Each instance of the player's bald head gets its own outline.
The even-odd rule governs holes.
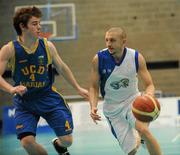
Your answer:
[[[126,33],[124,29],[120,27],[113,27],[109,29],[106,33],[115,33],[121,37],[121,38],[126,39],[127,35],[126,37]]]

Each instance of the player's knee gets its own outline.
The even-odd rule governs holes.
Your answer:
[[[72,136],[62,136],[64,137],[59,137],[59,138],[61,142],[62,146],[67,147],[71,146],[73,141],[73,140]]]
[[[28,148],[32,147],[35,142],[35,140],[31,138],[27,137],[23,137],[25,138],[21,139],[21,143],[22,147],[27,148]]]
[[[138,130],[142,138],[143,137],[147,137],[150,133],[149,128],[145,126],[142,127],[138,129]]]

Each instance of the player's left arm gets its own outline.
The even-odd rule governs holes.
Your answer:
[[[59,74],[60,72],[66,80],[77,90],[80,95],[87,99],[89,98],[89,94],[87,90],[81,87],[77,82],[72,72],[68,66],[63,61],[59,55],[56,49],[56,48],[52,42],[48,41],[48,45],[49,49],[52,59],[52,61],[56,68]]]
[[[153,96],[154,96],[155,89],[152,78],[147,68],[146,62],[143,56],[141,56],[143,55],[139,53],[138,58],[139,64],[139,68],[138,73],[142,79],[145,85],[145,93],[150,95]]]

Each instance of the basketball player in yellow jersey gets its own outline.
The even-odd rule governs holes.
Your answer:
[[[98,52],[93,59],[92,64],[91,80],[90,93],[91,117],[96,123],[102,119],[97,112],[98,111],[97,106],[98,105],[99,89],[100,89],[102,97],[104,98],[103,108],[103,112],[111,128],[113,134],[116,138],[118,140],[119,144],[124,152],[129,155],[135,155],[140,144],[140,135],[147,146],[150,155],[162,155],[159,144],[148,128],[148,124],[140,121],[136,120],[132,113],[131,107],[134,100],[140,93],[138,89],[138,83],[137,74],[139,74],[144,82],[146,88],[145,93],[154,96],[154,86],[150,75],[147,69],[145,60],[142,55],[137,51],[133,49],[129,48],[125,46],[126,40],[126,34],[124,30],[119,27],[109,29],[106,33],[105,38],[106,48]]]
[[[52,63],[56,67],[57,71],[62,74],[65,79],[74,87],[81,96],[88,99],[88,91],[80,86],[75,79],[70,69],[62,60],[52,42],[48,41],[44,38],[39,38],[41,28],[40,21],[42,15],[40,10],[35,7],[28,7],[17,10],[14,17],[14,27],[18,36],[17,40],[15,40],[3,46],[0,52],[0,88],[9,93],[14,95],[13,100],[15,108],[15,118],[17,137],[20,141],[22,146],[27,152],[30,155],[47,155],[47,151],[39,144],[35,140],[37,126],[40,116],[46,120],[57,136],[53,141],[54,146],[59,155],[70,155],[67,149],[72,143],[73,120],[71,112],[65,100],[52,86],[53,82],[52,71]],[[12,69],[13,73],[13,78],[15,85],[13,86],[5,80],[2,76],[6,68],[6,66],[9,60],[12,60],[13,65]]]

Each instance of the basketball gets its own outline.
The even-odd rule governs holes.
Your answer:
[[[137,96],[132,105],[132,111],[134,115],[136,118],[137,119],[143,122],[149,122],[153,121],[157,119],[160,113],[160,105],[157,99],[156,98],[149,95],[145,95],[141,96]]]

